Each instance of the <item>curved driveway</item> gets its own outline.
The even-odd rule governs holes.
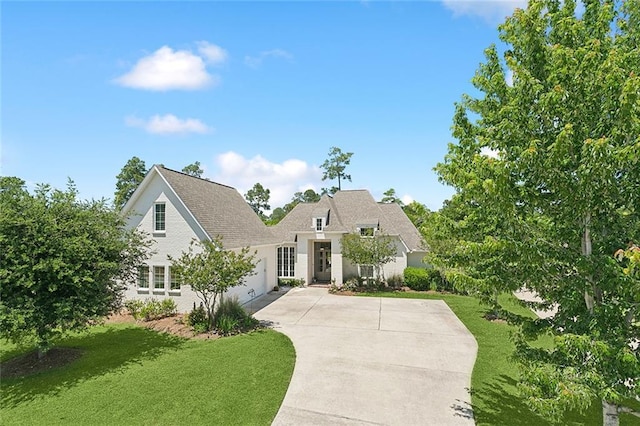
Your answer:
[[[478,346],[474,338],[443,301],[363,297],[332,296],[323,288],[294,288],[282,297],[254,314],[256,318],[269,322],[292,340],[296,351],[296,363],[292,379],[282,405],[273,423],[277,425],[339,424],[450,425],[474,425],[468,389]]]

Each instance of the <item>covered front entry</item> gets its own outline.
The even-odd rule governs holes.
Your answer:
[[[314,258],[313,277],[315,282],[331,282],[331,241],[316,241],[314,244]]]

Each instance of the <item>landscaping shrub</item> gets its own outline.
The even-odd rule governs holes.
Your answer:
[[[237,320],[226,315],[222,315],[217,319],[216,327],[219,333],[223,335],[229,335],[233,333],[238,325],[238,320]]]
[[[387,279],[387,285],[392,288],[395,289],[400,289],[404,284],[404,278],[402,275],[398,274],[394,274]]]
[[[431,289],[431,278],[430,274],[427,269],[423,268],[411,267],[407,267],[404,271],[404,282],[406,286],[415,291],[425,291]]]
[[[192,327],[195,332],[200,333],[205,332],[209,330],[209,321],[207,317],[207,313],[203,305],[201,303],[197,308],[194,301],[194,305],[192,311],[189,313],[186,321],[188,325]]]
[[[136,319],[140,318],[140,312],[144,304],[143,300],[134,299],[133,300],[129,300],[125,301],[124,305],[128,312]]]
[[[151,298],[144,301],[138,300],[129,300],[125,302],[125,306],[131,315],[136,319],[142,319],[147,321],[164,318],[166,317],[175,315],[177,308],[176,303],[171,299],[164,299],[161,301]]]
[[[305,286],[305,280],[303,279],[287,278],[278,278],[278,284],[281,288],[282,286],[297,287],[301,287]]]
[[[254,328],[258,323],[258,321],[246,312],[236,297],[229,297],[222,300],[218,306],[214,314],[214,323],[219,333],[225,335],[232,334],[237,331],[238,332],[248,330]]]

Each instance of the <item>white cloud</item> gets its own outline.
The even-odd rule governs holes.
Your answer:
[[[207,72],[204,58],[186,50],[174,50],[167,46],[163,46],[152,54],[141,58],[129,72],[116,79],[114,83],[131,88],[156,91],[177,90],[197,90],[216,85],[220,78]],[[215,49],[225,52],[217,46],[203,42],[199,42],[205,53],[200,52],[209,62],[216,57]],[[218,51],[217,61],[222,60]]]
[[[403,204],[407,205],[414,201],[414,198],[407,194],[406,194],[400,198]]]
[[[180,134],[195,133],[202,134],[209,133],[214,130],[199,120],[191,118],[181,119],[172,114],[167,114],[162,116],[158,115],[153,116],[146,121],[135,116],[130,116],[125,118],[125,124],[130,127],[136,127],[141,128],[149,133],[165,135],[174,134]]]
[[[266,58],[280,58],[289,61],[293,60],[293,55],[286,51],[281,49],[271,49],[273,50],[263,51],[257,56],[245,56],[244,62],[248,66],[254,68],[258,68]]]
[[[312,166],[304,161],[297,159],[288,159],[281,163],[272,162],[260,155],[250,158],[246,158],[236,152],[230,151],[217,156],[215,160],[218,172],[216,176],[212,177],[214,181],[233,186],[243,195],[257,183],[270,190],[270,204],[272,208],[281,207],[290,201],[295,192],[313,189],[318,193],[320,189],[322,173],[317,166]]]
[[[198,41],[197,44],[199,52],[206,61],[208,63],[212,65],[220,65],[226,61],[228,56],[227,52],[219,46],[210,43],[206,41]]]
[[[491,23],[502,22],[506,17],[511,15],[516,8],[527,8],[527,0],[441,0],[444,6],[453,12],[454,16],[470,15],[471,16],[478,16]]]

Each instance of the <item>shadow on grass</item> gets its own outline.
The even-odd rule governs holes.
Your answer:
[[[57,347],[67,347],[78,348],[84,351],[82,357],[67,366],[23,378],[9,379],[2,379],[2,393],[0,399],[1,407],[12,408],[43,396],[54,395],[66,389],[71,388],[80,383],[108,373],[122,373],[132,364],[142,364],[146,361],[152,360],[169,351],[174,351],[183,346],[186,340],[166,333],[162,333],[139,327],[130,326],[126,327],[100,327],[93,329],[88,333],[62,339]]]
[[[473,407],[476,425],[530,426],[528,425],[552,426],[552,423],[531,411],[520,397],[514,394],[516,382],[513,378],[506,375],[501,375],[496,379],[491,381],[489,385],[472,391],[476,402]],[[584,425],[600,425],[599,408],[596,403],[584,414],[569,412],[563,418],[560,424],[573,426]]]
[[[477,425],[503,425],[507,426],[550,425],[548,421],[538,416],[527,407],[522,400],[513,394],[513,389],[516,385],[516,381],[512,378],[506,375],[501,375],[496,379],[491,381],[489,386],[483,386],[472,391],[476,403],[473,408]]]

